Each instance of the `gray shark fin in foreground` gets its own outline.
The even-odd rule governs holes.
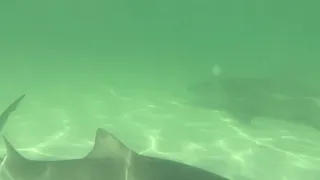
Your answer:
[[[8,120],[9,117],[12,112],[14,112],[21,101],[25,96],[25,94],[19,97],[3,111],[0,115],[0,131],[1,133],[3,129]],[[3,157],[1,157],[0,160],[1,162],[3,159]]]
[[[17,107],[21,101],[25,96],[25,94],[19,97],[11,104],[1,113],[0,118],[0,132],[1,132],[7,121],[10,114],[15,111]]]
[[[184,164],[169,160],[141,155],[136,153],[127,147],[120,141],[110,133],[104,130],[99,128],[96,132],[95,144],[91,151],[83,158],[77,159],[49,161],[50,160],[34,160],[23,157],[10,143],[4,136],[4,138],[7,149],[7,158],[2,162],[0,172],[0,180],[228,180],[226,178],[199,168]]]

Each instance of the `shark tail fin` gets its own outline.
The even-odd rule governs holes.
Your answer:
[[[21,101],[24,99],[25,95],[26,94],[24,94],[19,97],[11,104],[0,114],[0,132],[1,132],[5,125],[8,119],[10,114],[15,111]]]
[[[221,76],[223,72],[222,68],[218,64],[214,64],[212,67],[211,71],[213,76],[212,81],[213,86],[215,87],[214,89],[216,96],[214,97],[215,101],[219,101],[224,102],[226,97],[226,95],[223,86],[222,82],[222,78]]]
[[[221,83],[220,79],[221,79],[222,70],[220,66],[218,64],[214,64],[216,65],[213,65],[212,70],[213,80],[214,86],[215,86],[217,90],[221,91],[222,90]]]
[[[12,145],[4,135],[3,137],[7,151],[7,159],[10,161],[15,161],[19,162],[23,161],[27,161],[27,159],[20,154]]]

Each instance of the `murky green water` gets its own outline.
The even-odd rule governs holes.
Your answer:
[[[266,119],[254,121],[252,126],[243,125],[221,112],[189,106],[183,104],[188,97],[186,90],[190,84],[205,80],[212,76],[211,67],[217,63],[223,68],[223,72],[236,76],[286,76],[292,79],[306,78],[317,83],[320,56],[319,49],[319,3],[315,1],[211,1],[207,0],[191,1],[125,1],[121,0],[99,1],[69,1],[65,0],[47,1],[0,1],[0,106],[3,110],[11,101],[22,93],[26,93],[27,97],[10,120],[4,132],[21,149],[35,148],[44,153],[65,157],[77,157],[85,154],[90,147],[96,127],[102,127],[113,133],[136,151],[150,155],[162,156],[198,166],[236,180],[244,178],[255,180],[315,180],[320,178],[320,133],[311,128],[288,122]],[[61,146],[67,150],[61,151]]]

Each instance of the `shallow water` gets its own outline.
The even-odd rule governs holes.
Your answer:
[[[255,119],[251,126],[240,124],[225,113],[188,106],[184,104],[188,96],[185,91],[189,85],[212,79],[212,66],[217,65],[222,67],[220,73],[236,77],[240,76],[247,77],[288,77],[295,81],[301,78],[312,84],[319,81],[319,44],[320,40],[318,20],[319,16],[319,1],[288,1],[284,0],[252,1],[219,1],[205,0],[189,1],[175,0],[147,1],[143,0],[129,1],[113,0],[103,1],[81,0],[76,2],[65,0],[43,1],[36,0],[22,1],[0,1],[0,109],[4,109],[13,100],[24,93],[28,94],[17,111],[13,114],[3,132],[14,145],[28,155],[37,158],[46,154],[63,158],[80,157],[87,153],[92,145],[95,129],[100,126],[111,132],[134,150],[143,154],[166,157],[197,166],[237,180],[320,180],[320,133],[310,128],[278,120],[264,119]],[[4,145],[0,142],[0,150],[4,153]]]
[[[89,81],[85,87],[75,83],[65,84],[61,83],[37,89],[29,89],[24,86],[16,86],[19,92],[2,91],[0,108],[5,108],[23,89],[27,96],[17,110],[11,117],[3,132],[16,148],[20,149],[25,155],[34,158],[43,158],[43,156],[56,156],[60,158],[71,158],[84,156],[91,149],[96,127],[104,128],[126,143],[129,147],[142,154],[163,157],[191,164],[237,180],[243,178],[265,180],[281,180],[285,179],[296,180],[314,180],[320,178],[320,141],[319,143],[320,133],[310,128],[278,120],[264,119],[255,119],[251,126],[240,124],[223,112],[213,111],[185,105],[186,96],[175,86],[156,89],[149,86],[123,86],[111,84],[95,84]],[[1,153],[5,152],[3,143],[1,143]]]

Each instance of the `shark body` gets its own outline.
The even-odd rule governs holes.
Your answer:
[[[5,136],[4,138],[7,149],[7,154],[1,165],[0,178],[2,180],[229,180],[221,176],[193,166],[165,159],[141,155],[131,150],[115,137],[105,130],[99,128],[96,132],[95,145],[85,158],[65,160],[33,160],[23,157],[10,143]]]
[[[287,121],[308,126],[318,130],[320,130],[320,107],[318,103],[310,99],[290,99],[278,100],[273,98],[269,98],[261,99],[257,102],[249,99],[234,99],[224,102],[218,102],[212,99],[208,98],[194,98],[187,101],[187,104],[196,107],[209,109],[213,109],[226,112],[236,119],[243,123],[247,124],[251,124],[252,120],[263,117]]]
[[[193,166],[170,160],[142,155],[135,152],[129,148],[109,132],[99,127],[96,132],[95,141],[93,148],[85,157],[77,159],[56,160],[48,159],[39,160],[29,159],[20,154],[4,135],[4,140],[7,151],[5,157],[1,160],[0,171],[0,180],[227,180],[229,179],[216,174]],[[21,96],[2,113],[0,119],[3,126],[7,121],[9,116],[15,109],[24,96]]]
[[[304,84],[294,83],[266,78],[235,78],[217,77],[209,81],[191,85],[188,89],[192,94],[187,104],[203,108],[207,108],[225,111],[241,122],[249,123],[250,124],[253,119],[259,117],[264,117],[289,121],[298,124],[303,124],[314,128],[320,130],[320,107],[318,103],[309,97],[320,97],[320,88],[318,93],[315,89],[310,89],[307,87],[303,87]]]
[[[265,96],[270,96],[279,95],[287,97],[298,98],[320,98],[320,86],[316,84],[313,84],[304,80],[294,80],[287,78],[256,77],[223,77],[218,76],[202,82],[193,84],[187,87],[188,91],[197,94],[208,95],[214,92],[219,89],[225,92],[228,96],[235,97],[242,97]]]

